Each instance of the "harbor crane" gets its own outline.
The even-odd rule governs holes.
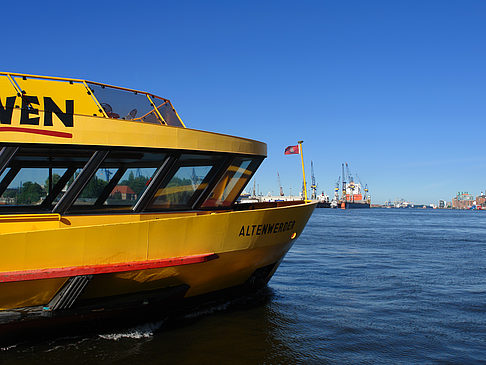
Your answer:
[[[346,169],[346,174],[347,178],[349,181],[350,182],[354,181],[353,180],[352,174],[351,174],[348,163],[346,161],[345,165]]]
[[[311,195],[311,199],[316,200],[317,198],[317,186],[315,178],[313,165],[313,161],[311,159],[311,185],[310,187],[312,192]]]
[[[346,180],[344,172],[344,163],[342,163],[342,200],[345,201],[346,199]],[[347,162],[346,165],[347,167]]]
[[[369,202],[371,201],[371,200],[370,196],[368,192],[369,192],[368,185],[366,184],[364,188],[365,196],[365,198],[364,199]]]
[[[339,200],[339,187],[341,182],[341,178],[339,175],[338,182],[337,180],[336,185],[334,191],[334,198],[336,202]]]

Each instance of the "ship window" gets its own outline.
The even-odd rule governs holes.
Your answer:
[[[258,167],[261,161],[248,158],[238,158],[240,157],[234,159],[234,160],[216,186],[211,192],[206,200],[202,205],[203,208],[218,207],[226,207],[231,205],[236,199]]]
[[[137,121],[140,121],[148,123],[161,124],[161,123],[149,99],[146,94],[132,91],[124,90],[103,85],[88,83],[89,87],[109,118]]]
[[[45,147],[21,147],[0,177],[0,210],[10,212],[49,211],[56,202],[63,196],[70,184],[74,181],[75,173],[79,172],[94,152],[93,150],[72,148],[61,148],[50,145]]]
[[[156,170],[156,167],[142,169],[138,168],[131,168],[126,171],[120,180],[120,182],[114,187],[106,201],[106,205],[114,205],[118,206],[123,205],[128,205],[133,206],[138,200],[142,194],[144,192]]]
[[[110,175],[116,173],[116,170],[107,168],[105,169],[98,169],[97,171],[89,181],[79,195],[74,204],[75,207],[82,206],[92,206],[108,184]],[[104,178],[106,173],[106,179]]]
[[[0,205],[5,206],[40,206],[53,188],[58,182],[61,176],[63,176],[67,169],[59,168],[52,169],[50,175],[49,168],[24,168],[12,167],[7,169],[2,175],[2,179],[0,183],[1,190]]]
[[[221,156],[185,155],[180,158],[173,171],[157,191],[148,207],[148,210],[185,209],[191,208],[198,196],[206,189],[218,166],[222,163],[223,159]]]
[[[85,186],[69,211],[83,211],[96,209],[111,210],[129,210],[134,206],[145,190],[157,169],[166,158],[166,154],[162,153],[155,153],[127,150],[129,151],[111,151],[100,167]]]

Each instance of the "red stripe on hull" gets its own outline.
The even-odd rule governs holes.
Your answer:
[[[164,259],[122,263],[117,264],[97,265],[58,268],[20,271],[0,272],[0,283],[5,282],[10,282],[34,280],[57,278],[86,275],[112,273],[133,271],[169,267],[206,262],[218,258],[218,255],[213,253],[204,254]]]
[[[1,126],[0,131],[11,132],[18,132],[36,134],[44,135],[63,138],[72,138],[72,134],[70,133],[55,131],[50,131],[46,130],[36,129],[17,127],[2,127]]]

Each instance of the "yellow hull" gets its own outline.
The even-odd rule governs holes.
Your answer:
[[[183,285],[190,287],[184,297],[190,297],[244,284],[257,269],[275,264],[274,270],[296,238],[300,235],[314,209],[316,204],[299,204],[287,206],[240,211],[184,213],[174,213],[74,216],[41,215],[7,216],[0,217],[2,252],[0,259],[0,309],[4,310],[47,305],[70,277],[89,268],[94,274],[79,298],[80,301],[162,289]],[[190,257],[196,255],[212,255],[208,261],[184,264],[168,264],[164,267],[131,270],[127,263],[146,265],[163,260]],[[105,266],[119,271],[113,272],[103,272]]]
[[[0,323],[8,316],[29,317],[37,313],[62,316],[104,307],[105,303],[117,312],[147,302],[157,305],[165,300],[171,303],[180,298],[190,298],[242,285],[259,284],[268,281],[295,239],[300,235],[315,207],[314,203],[288,202],[247,205],[235,203],[267,154],[267,144],[258,141],[186,128],[170,101],[150,93],[82,80],[0,72]]]

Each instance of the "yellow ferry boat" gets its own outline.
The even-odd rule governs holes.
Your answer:
[[[266,144],[252,140],[186,128],[169,100],[144,92],[82,80],[7,73],[0,74],[0,318],[23,318],[33,313],[53,315],[83,308],[94,311],[118,307],[170,302],[231,288],[263,285],[270,279],[293,242],[301,233],[315,207],[314,202],[289,202],[238,204],[236,199],[266,156]]]

